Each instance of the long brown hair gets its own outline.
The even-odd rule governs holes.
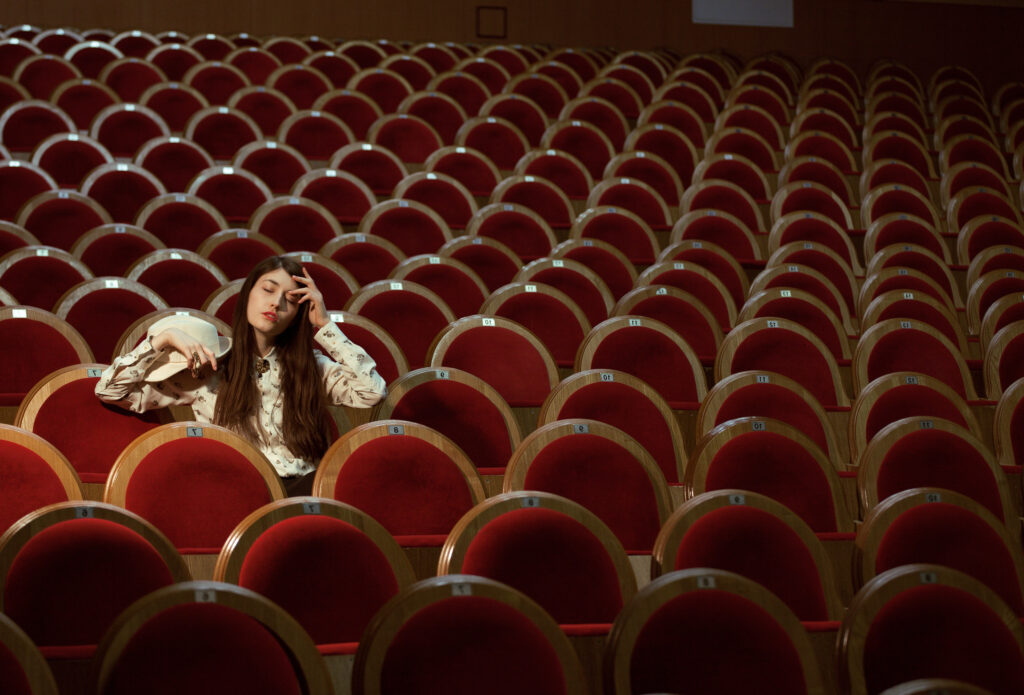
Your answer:
[[[283,432],[285,444],[293,454],[306,460],[319,461],[329,444],[327,425],[330,417],[322,379],[313,353],[312,326],[308,318],[309,302],[298,305],[298,311],[287,328],[275,338],[274,346],[281,365],[283,400]],[[249,295],[258,279],[267,273],[282,268],[291,275],[302,275],[302,266],[291,258],[275,256],[266,259],[253,268],[242,285],[234,311],[232,330],[233,346],[224,364],[214,412],[214,423],[230,428],[252,442],[261,441],[254,422],[261,404],[254,371],[255,360],[259,357],[254,331],[247,318]]]

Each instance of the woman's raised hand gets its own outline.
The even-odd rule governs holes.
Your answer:
[[[306,268],[303,268],[303,276],[292,275],[293,279],[301,285],[298,289],[292,290],[288,293],[289,299],[296,300],[298,304],[309,302],[308,316],[311,323],[317,329],[329,323],[330,319],[327,313],[322,294]]]
[[[169,328],[155,335],[151,340],[152,347],[157,350],[162,350],[170,348],[185,356],[193,377],[198,377],[199,372],[204,365],[209,364],[213,370],[217,370],[216,354],[194,338],[183,331],[175,328]]]

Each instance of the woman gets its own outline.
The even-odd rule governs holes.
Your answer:
[[[385,382],[375,369],[375,362],[361,347],[354,345],[328,317],[321,294],[307,271],[289,257],[271,257],[258,264],[244,281],[234,313],[231,352],[218,361],[227,348],[202,337],[209,324],[198,319],[174,317],[153,324],[148,337],[136,349],[115,359],[102,375],[94,391],[101,400],[138,412],[174,405],[191,405],[197,420],[226,426],[259,447],[277,470],[290,494],[307,494],[318,462],[330,444],[328,404],[370,408],[387,394]],[[329,357],[312,348],[314,340],[327,351]]]

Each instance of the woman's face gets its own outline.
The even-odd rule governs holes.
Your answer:
[[[267,339],[272,339],[286,330],[298,312],[298,306],[289,296],[289,292],[300,287],[283,267],[264,274],[255,282],[249,294],[246,314],[248,322],[258,334],[262,334]]]

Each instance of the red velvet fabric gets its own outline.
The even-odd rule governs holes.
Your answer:
[[[227,276],[229,280],[244,278],[253,267],[261,261],[275,254],[275,250],[263,242],[252,238],[242,238],[228,239],[218,244],[209,254],[209,260],[218,266]]]
[[[832,287],[807,272],[797,271],[779,273],[766,284],[764,288],[792,288],[802,290],[818,298],[832,311],[835,316],[841,316],[842,306],[831,291],[835,286],[835,282],[831,283]]]
[[[826,359],[813,344],[794,332],[779,328],[761,330],[747,337],[737,348],[728,369],[729,373],[751,370],[756,371],[773,371],[789,377],[802,385],[825,407],[838,405],[831,367]]]
[[[942,259],[945,249],[940,239],[924,224],[918,219],[909,217],[903,218],[897,217],[888,222],[884,226],[879,228],[876,237],[875,249],[882,249],[888,246],[903,243],[920,245],[935,253]]]
[[[963,590],[939,585],[920,585],[901,593],[890,600],[875,617],[864,640],[863,670],[868,692],[877,693],[893,685],[919,678],[948,678],[975,684],[997,695],[1013,695],[1024,691],[1024,659],[1010,631],[983,602]]]
[[[883,159],[897,159],[906,162],[923,175],[928,175],[930,164],[927,153],[916,142],[909,139],[906,135],[900,134],[881,139],[875,146],[871,154],[871,161],[877,161]]]
[[[684,231],[683,238],[690,240],[701,240],[715,243],[739,261],[745,263],[754,260],[755,252],[748,238],[744,234],[741,228],[732,221],[711,213],[699,217],[690,222]],[[713,213],[714,209],[706,212]]]
[[[650,553],[660,524],[653,486],[647,474],[638,461],[626,449],[604,438],[589,434],[573,434],[554,440],[536,455],[525,477],[523,489],[544,491],[561,495],[581,504],[602,519],[616,535],[628,552]]]
[[[851,314],[856,315],[857,311],[856,305],[857,299],[854,295],[854,291],[845,272],[847,269],[839,262],[817,249],[801,249],[791,252],[787,257],[787,262],[803,264],[820,272],[825,278],[829,280],[846,303],[847,308]],[[830,305],[835,303],[829,300]]]
[[[297,673],[288,653],[274,635],[254,619],[232,609],[214,604],[193,603],[171,607],[151,618],[139,628],[127,644],[112,670],[104,695],[128,695],[144,692],[154,695],[214,695],[227,692],[246,693],[250,695],[300,695],[304,690],[301,676]]]
[[[372,516],[393,535],[446,535],[463,514],[473,506],[469,486],[456,464],[439,449],[424,441],[411,436],[392,435],[375,439],[361,446],[350,454],[341,469],[334,490],[334,498],[353,505]]]
[[[449,145],[454,144],[457,132],[465,119],[465,114],[449,101],[437,94],[433,95],[426,93],[417,97],[407,108],[406,112],[424,120],[436,130],[444,144]],[[468,165],[476,158],[460,156],[459,161]],[[491,188],[482,194],[489,195]],[[451,174],[449,170],[444,172]]]
[[[68,251],[76,240],[86,232],[107,222],[92,208],[80,200],[73,198],[55,198],[38,205],[31,212],[23,225],[26,230],[34,234],[41,244],[54,246]]]
[[[869,381],[890,373],[900,371],[915,371],[936,378],[949,386],[962,397],[966,398],[965,384],[960,369],[960,365],[953,354],[939,341],[921,331],[905,329],[888,332],[879,339],[871,350],[867,363],[867,377]]]
[[[531,160],[522,173],[541,177],[550,181],[574,200],[585,200],[589,193],[590,186],[580,163],[570,161],[556,151],[550,151],[554,154],[542,154]],[[495,109],[491,113],[500,116],[499,109]],[[540,138],[535,141],[539,144]],[[532,139],[527,135],[532,144]]]
[[[505,254],[488,245],[482,244],[467,244],[451,252],[451,256],[471,267],[478,275],[491,292],[512,281],[521,267]],[[549,249],[540,255],[547,255]]]
[[[755,317],[762,318],[781,318],[790,320],[806,328],[823,342],[837,361],[844,359],[842,349],[847,336],[838,333],[832,319],[836,318],[834,312],[830,315],[820,308],[800,298],[792,297],[777,297],[764,303],[757,311]],[[774,285],[788,287],[784,279]]]
[[[374,202],[368,199],[366,193],[347,178],[339,176],[323,176],[306,184],[301,192],[302,196],[321,204],[343,224],[357,224],[369,210]],[[385,275],[375,279],[382,279]]]
[[[534,211],[554,229],[568,229],[572,224],[571,212],[566,206],[564,198],[558,195],[557,189],[551,184],[538,180],[529,181],[521,180],[505,189],[501,197],[501,202],[522,205]],[[517,249],[510,244],[513,250]]]
[[[899,491],[917,487],[938,487],[957,491],[973,499],[988,509],[999,519],[1005,518],[996,480],[980,453],[967,442],[954,434],[935,429],[922,429],[908,433],[893,444],[885,454],[878,471],[877,481],[878,499],[882,500]]]
[[[266,183],[273,193],[286,196],[291,190],[296,180],[308,171],[307,166],[289,151],[284,149],[264,147],[249,153],[239,165],[243,168],[255,174]]]
[[[1024,377],[1024,334],[1019,334],[1005,345],[999,359],[999,365],[998,369],[1000,386],[1004,391],[1015,381]],[[996,394],[988,394],[992,397]]]
[[[182,142],[177,143],[169,142],[164,142],[148,150],[147,154],[140,164],[158,178],[169,192],[184,192],[195,175],[207,167],[209,163],[195,144]]]
[[[181,202],[173,201],[164,202],[159,208],[151,213],[143,225],[145,229],[155,235],[168,247],[194,250],[208,237],[222,229],[218,221],[193,202],[186,200]],[[219,201],[216,195],[209,195],[219,187],[215,180],[210,190],[200,195],[217,207]],[[225,187],[224,194],[231,195],[231,187]],[[260,199],[257,205],[264,201]]]
[[[69,311],[66,318],[67,322],[76,328],[89,345],[96,359],[106,360],[111,358],[117,341],[123,333],[134,321],[158,308],[143,297],[129,290],[121,289],[97,289],[80,299]]]
[[[621,259],[610,252],[595,246],[580,245],[568,251],[564,257],[581,263],[593,271],[604,281],[613,297],[616,301],[633,288],[633,280]]]
[[[493,520],[477,532],[467,549],[462,568],[464,573],[482,576],[507,584],[522,592],[537,602],[560,624],[608,623],[613,621],[622,607],[622,598],[614,563],[602,544],[586,527],[561,512],[537,507],[508,512]]]
[[[791,154],[790,159],[805,156],[813,156],[822,158],[836,165],[845,174],[855,174],[851,170],[849,151],[845,148],[839,147],[833,140],[823,137],[809,137],[800,141]]]
[[[498,179],[492,169],[486,165],[482,158],[467,151],[462,153],[451,151],[433,162],[432,170],[437,172],[446,174],[457,180],[475,196],[487,197],[497,184]],[[447,107],[455,109],[450,103],[444,102]]]
[[[771,197],[770,192],[765,187],[765,183],[759,175],[759,171],[745,162],[733,159],[720,159],[711,163],[703,172],[703,180],[718,179],[729,181],[738,185],[746,191],[757,201],[768,201]],[[733,112],[732,118],[734,119],[743,112]],[[730,150],[720,148],[719,151],[726,152]],[[764,171],[770,171],[774,164],[769,169]],[[763,153],[759,156],[763,158]]]
[[[350,135],[334,121],[322,116],[313,116],[311,111],[308,115],[291,122],[285,135],[285,142],[296,149],[309,160],[325,160],[330,158],[336,151],[350,142]]]
[[[352,174],[366,183],[376,195],[390,195],[400,180],[404,177],[404,173],[392,159],[378,150],[357,150],[347,154],[343,160],[337,163],[337,168]]]
[[[880,396],[870,411],[866,421],[866,436],[868,441],[885,426],[900,419],[913,416],[936,417],[946,419],[966,428],[967,424],[957,406],[943,397],[937,392],[923,385],[902,384],[892,387]]]
[[[948,304],[948,299],[943,292],[929,284],[926,280],[910,276],[895,275],[883,280],[876,285],[870,299],[872,299],[885,292],[896,290],[908,290],[930,296],[944,304]]]
[[[795,442],[773,432],[749,432],[732,439],[720,447],[713,457],[707,473],[704,490],[742,489],[760,493],[784,504],[800,517],[816,532],[828,532],[837,530],[835,504],[827,478],[815,459]]]
[[[749,201],[741,196],[732,189],[722,185],[711,185],[698,192],[692,199],[690,205],[690,210],[715,209],[730,213],[744,223],[751,232],[756,233],[762,227],[758,210],[750,205]]]
[[[0,529],[5,530],[24,515],[46,505],[67,500],[67,496],[57,476],[46,462],[33,452],[12,442],[2,441],[0,445]]]
[[[958,229],[975,217],[989,215],[998,215],[1012,219],[1017,214],[1013,206],[993,191],[977,191],[963,200],[958,210],[955,223]],[[1005,163],[1000,159],[993,163],[1000,167]]]
[[[667,203],[654,191],[650,191],[632,182],[628,183],[621,182],[604,190],[597,202],[598,205],[622,207],[636,214],[655,230],[664,230],[669,228],[662,205]]]
[[[266,194],[251,181],[242,175],[221,173],[206,179],[193,193],[213,205],[230,222],[247,222],[258,207],[267,201]]]
[[[104,118],[94,136],[116,157],[134,157],[141,146],[151,139],[165,135],[157,121],[147,112],[137,110],[133,111],[120,110]]]
[[[0,220],[13,220],[17,218],[18,212],[25,202],[36,195],[50,189],[50,185],[42,175],[32,167],[24,166],[13,167],[8,165],[0,168]]]
[[[89,190],[89,196],[102,205],[110,214],[114,222],[133,223],[139,210],[151,199],[163,193],[152,181],[136,171],[107,171],[104,175],[94,180]]]
[[[846,181],[841,174],[822,161],[814,161],[806,160],[789,170],[789,181],[807,181],[819,183],[837,194],[842,202],[849,208],[852,202],[849,197]]]
[[[131,477],[126,493],[126,508],[144,517],[162,531],[178,548],[201,549],[216,553],[235,526],[248,514],[271,500],[266,483],[249,462],[230,446],[210,439],[190,437],[165,444],[144,457]]]
[[[465,332],[453,341],[446,352],[443,361],[444,365],[466,371],[479,377],[496,389],[511,407],[536,407],[542,404],[550,391],[550,384],[547,371],[542,357],[526,339],[504,328],[480,326]]]
[[[675,170],[685,187],[690,184],[696,163],[693,152],[686,144],[683,138],[668,130],[657,130],[653,129],[645,132],[634,141],[633,145],[634,149],[649,151],[665,159]],[[713,206],[699,206],[703,207],[715,207]],[[601,178],[599,174],[596,178]]]
[[[294,112],[293,104],[290,104],[277,93],[263,91],[265,92],[249,92],[236,101],[234,107],[252,118],[266,138],[275,138],[281,124]]]
[[[79,363],[79,358],[73,348],[58,331],[41,322],[24,319],[9,319],[0,322],[0,363],[6,367],[0,371],[0,406],[18,406],[28,391],[43,377],[60,368]]]
[[[37,104],[19,104],[8,108],[13,111],[7,118],[4,131],[4,145],[12,152],[31,152],[44,140],[51,135],[68,132],[68,125],[63,118],[49,109]]]
[[[733,267],[721,253],[701,247],[696,246],[678,250],[670,257],[664,260],[692,262],[707,269],[725,285],[736,306],[741,307],[746,298],[746,292],[738,270]]]
[[[288,71],[279,75],[273,83],[273,87],[279,90],[291,99],[297,109],[310,109],[318,98],[328,91],[329,85],[319,76],[300,65],[293,65]],[[308,54],[294,56],[297,59],[281,62],[293,64],[301,62]],[[281,43],[274,46],[281,46]]]
[[[398,587],[390,565],[382,552],[362,531],[341,520],[319,515],[304,515],[283,520],[267,530],[255,541],[247,553],[239,575],[239,585],[256,591],[282,607],[298,621],[318,644],[358,642],[371,618],[397,591]]]
[[[0,690],[7,695],[33,695],[33,691],[26,673],[9,648],[0,642]]]
[[[415,269],[406,276],[407,280],[418,283],[437,293],[452,310],[456,317],[460,317],[478,313],[485,299],[483,292],[470,276],[457,267],[441,264],[426,264]]]
[[[604,169],[611,157],[607,143],[590,129],[582,126],[570,126],[562,127],[548,139],[547,146],[552,149],[564,151],[576,157],[587,169],[595,181],[601,180]]]
[[[713,86],[699,83],[702,76],[695,78],[687,74],[683,81],[677,82],[662,95],[662,99],[680,102],[688,106],[699,115],[702,121],[706,123],[713,123],[716,117],[715,106],[711,100],[710,94],[722,90],[720,86],[713,76],[711,79]]]
[[[526,152],[525,143],[519,138],[519,134],[508,124],[497,120],[492,123],[485,121],[479,122],[467,132],[463,144],[479,151],[488,156],[500,170],[513,170],[519,160]]]
[[[393,207],[377,216],[368,232],[386,239],[396,245],[407,256],[436,253],[445,240],[443,229],[430,217],[421,210],[410,207]]]
[[[837,253],[840,257],[849,262],[853,260],[849,256],[849,249],[844,241],[846,237],[838,234],[835,229],[818,218],[807,216],[791,220],[786,226],[780,238],[780,245],[795,241],[806,241],[822,245]]]
[[[141,535],[117,523],[100,519],[76,519],[55,524],[34,535],[18,554],[8,571],[4,588],[4,610],[38,645],[57,646],[97,644],[116,617],[135,600],[174,581],[162,557]]]
[[[790,424],[812,440],[827,455],[829,450],[824,428],[817,415],[808,403],[796,393],[780,385],[769,383],[753,383],[733,391],[722,404],[715,418],[714,424],[718,425],[729,420],[749,416],[772,418]]]
[[[0,286],[7,290],[22,304],[38,307],[50,312],[59,298],[69,289],[87,279],[78,269],[62,258],[50,256],[27,256],[10,266],[0,277]]]
[[[138,414],[101,402],[95,397],[94,390],[98,377],[77,380],[54,391],[41,406],[35,420],[33,431],[59,449],[68,459],[84,483],[104,483],[113,463],[122,450],[137,437],[160,424],[160,413],[156,411]]]
[[[387,278],[400,260],[376,243],[358,241],[340,246],[330,257],[347,269],[361,286],[379,280]]]
[[[490,401],[472,387],[450,380],[435,380],[426,382],[407,392],[396,405],[392,413],[392,418],[420,423],[438,431],[453,440],[478,468],[504,468],[512,452],[511,444],[507,426],[500,412]]]
[[[494,239],[509,247],[515,254],[525,261],[547,256],[551,250],[550,239],[542,228],[528,215],[515,210],[502,210],[488,215],[477,228],[477,235]],[[482,248],[477,253],[484,253]],[[469,252],[467,247],[463,252]]]
[[[1007,245],[1024,248],[1024,234],[1021,233],[1020,228],[1006,220],[994,218],[978,225],[970,236],[968,244],[968,256],[972,258],[986,248],[993,246]]]
[[[96,239],[83,251],[81,259],[96,276],[123,276],[131,265],[141,257],[155,250],[155,247],[144,239],[132,234],[112,232]]]
[[[869,189],[890,183],[900,184],[916,190],[927,198],[931,198],[931,193],[921,173],[914,169],[907,163],[897,160],[890,160],[875,170],[868,183]],[[883,244],[877,248],[884,248]]]
[[[350,323],[344,323],[339,326],[346,336],[354,343],[365,349],[375,361],[377,371],[384,379],[386,383],[390,383],[399,376],[398,368],[391,353],[375,332]]]
[[[64,140],[52,144],[44,151],[39,153],[38,165],[52,175],[61,187],[76,188],[88,172],[106,162],[104,155],[93,143],[82,140]]]
[[[398,111],[398,105],[410,94],[408,86],[398,79],[395,73],[385,70],[364,75],[353,88],[361,92],[375,101],[384,113],[394,113]]]
[[[974,577],[994,590],[1018,616],[1024,613],[1024,603],[1011,552],[998,535],[978,517],[965,509],[951,504],[939,502],[922,505],[905,511],[888,526],[878,548],[874,570],[877,574],[905,564],[926,563],[951,567]]]
[[[193,74],[188,84],[204,95],[211,105],[218,106],[227,104],[234,93],[247,86],[241,77],[235,72],[225,66],[208,64]]]
[[[777,166],[774,161],[772,149],[764,143],[754,138],[751,134],[736,130],[726,130],[715,144],[715,153],[729,152],[737,154],[751,160],[756,165],[764,172],[771,174],[777,172]]]
[[[322,111],[335,115],[347,125],[358,140],[364,140],[370,127],[378,116],[378,112],[371,106],[368,97],[343,89],[348,79],[339,85],[340,91],[325,102],[322,106]]]
[[[437,306],[425,297],[407,290],[392,290],[373,297],[360,308],[359,314],[377,323],[392,336],[404,352],[410,369],[423,367],[429,357],[427,351],[436,335],[448,325],[448,321]]]
[[[538,293],[522,293],[511,296],[493,311],[495,315],[507,318],[520,324],[535,334],[550,352],[559,366],[572,368],[578,348],[584,337],[584,328],[568,306],[554,297]]]
[[[384,695],[443,692],[450,695],[473,695],[484,691],[497,695],[561,695],[566,692],[565,681],[557,655],[540,630],[516,609],[490,598],[467,596],[440,601],[422,609],[409,618],[395,636],[384,658],[379,691]]]
[[[559,419],[592,419],[609,424],[623,431],[642,445],[658,464],[669,483],[679,482],[671,433],[662,415],[650,400],[631,387],[615,382],[596,382],[578,390],[569,397],[557,415]]]
[[[632,121],[636,120],[639,116],[641,106],[633,89],[626,89],[627,85],[623,84],[621,80],[610,80],[597,81],[589,87],[588,96],[602,98],[610,102],[622,112],[623,116]],[[601,177],[595,175],[595,180]]]
[[[828,621],[828,612],[820,575],[808,548],[797,534],[779,518],[765,511],[744,505],[733,505],[707,512],[689,528],[678,549],[673,566],[675,570],[703,567],[727,570],[749,578],[767,588],[784,601],[801,621]]]
[[[176,306],[200,309],[208,297],[222,285],[221,281],[204,267],[188,259],[166,259],[152,265],[139,276],[137,280],[161,296],[169,306]]]
[[[685,408],[698,401],[697,388],[690,363],[685,356],[669,338],[651,328],[641,326],[624,328],[608,335],[596,350],[591,363],[592,369],[615,369],[634,375],[648,383],[674,408]]]
[[[512,92],[531,99],[539,105],[552,122],[559,118],[559,114],[565,105],[565,95],[557,90],[555,86],[549,82],[538,77],[533,77],[520,81],[511,87]]]
[[[416,118],[411,118],[404,114],[390,114],[380,125],[373,136],[375,143],[390,150],[404,162],[421,164],[436,150],[443,145],[438,134],[425,123]]]
[[[933,306],[917,300],[908,299],[891,302],[877,317],[878,321],[897,318],[925,323],[933,327],[950,340],[954,345],[958,344],[961,334],[959,324],[954,325],[947,316]]]
[[[258,231],[267,236],[282,246],[286,252],[299,251],[315,251],[335,237],[334,230],[326,219],[316,209],[299,205],[285,205],[276,208],[264,217]]]
[[[166,85],[150,94],[145,104],[161,116],[170,129],[174,132],[183,132],[189,120],[193,114],[206,106],[191,92]],[[168,75],[170,79],[181,79],[172,77]],[[159,57],[154,62],[159,63]]]
[[[806,687],[798,653],[782,628],[764,609],[745,598],[719,590],[710,589],[689,592],[668,601],[651,616],[638,635],[630,662],[631,687],[633,693],[652,693],[656,692],[740,694],[759,693],[806,693]]]

